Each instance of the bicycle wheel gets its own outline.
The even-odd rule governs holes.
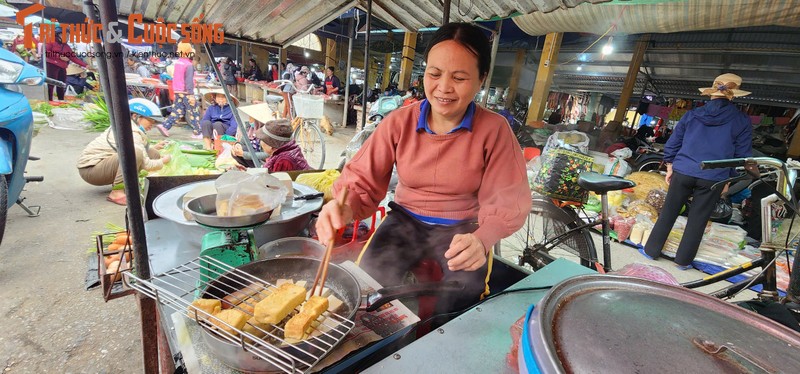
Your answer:
[[[522,255],[525,248],[535,248],[572,229],[579,226],[577,214],[570,208],[560,208],[555,205],[546,197],[534,197],[531,210],[525,223],[521,229],[504,240],[501,246],[502,256],[515,261]],[[557,258],[564,258],[591,268],[590,258],[596,258],[596,250],[590,231],[585,229],[568,235],[564,240],[549,251],[541,251],[548,255]],[[524,266],[531,266],[529,263]]]
[[[298,125],[293,134],[293,138],[301,149],[304,156],[310,166],[314,169],[323,169],[325,158],[325,143],[322,132],[314,120],[303,120],[302,124]]]

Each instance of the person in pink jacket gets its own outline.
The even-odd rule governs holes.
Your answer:
[[[177,52],[180,57],[175,63],[172,85],[175,96],[171,112],[164,123],[157,125],[157,129],[165,136],[169,137],[169,130],[179,118],[184,117],[193,130],[193,138],[200,139],[201,137],[199,103],[194,93],[194,68],[192,59],[195,52],[190,43],[180,42],[177,47]]]
[[[478,301],[488,290],[487,282],[491,266],[491,249],[500,240],[521,228],[530,211],[531,199],[523,155],[508,122],[500,115],[477,105],[472,101],[481,88],[491,66],[491,48],[488,39],[478,27],[464,23],[452,23],[444,26],[435,33],[425,53],[426,66],[424,84],[427,100],[395,110],[384,119],[359,151],[344,168],[340,178],[333,184],[334,195],[340,198],[346,188],[350,192],[341,208],[336,200],[323,206],[316,225],[319,240],[324,244],[333,240],[335,231],[353,219],[364,219],[372,215],[386,195],[393,168],[397,168],[398,182],[394,201],[389,203],[391,211],[378,228],[359,257],[359,265],[385,287],[401,284],[406,273],[424,259],[434,259],[440,263],[444,281],[458,281],[465,286],[464,291],[438,294],[435,314],[462,309]]]

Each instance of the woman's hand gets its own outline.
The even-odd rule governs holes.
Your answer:
[[[322,244],[326,245],[334,239],[336,230],[340,229],[353,219],[353,212],[351,207],[345,203],[340,206],[338,200],[332,200],[325,204],[320,213],[315,226],[317,233],[318,239]]]
[[[166,140],[163,140],[154,145],[154,148],[157,150],[161,150],[166,146],[167,142]]]
[[[665,182],[666,182],[668,186],[671,182],[671,178],[673,173],[672,164],[670,163],[668,164],[667,165],[667,170],[665,178]]]
[[[243,157],[243,149],[241,144],[240,143],[236,143],[233,147],[232,150],[232,154],[235,156],[239,157]]]
[[[67,57],[63,56],[59,56],[60,60],[65,61],[65,62],[71,60]]]
[[[473,233],[467,234],[458,234],[453,237],[449,248],[444,255],[448,260],[447,265],[450,271],[455,271],[465,270],[468,271],[474,271],[482,267],[487,262],[487,254],[483,244]]]
[[[165,164],[169,163],[171,161],[171,157],[170,155],[166,155],[162,157],[161,156],[161,161]]]

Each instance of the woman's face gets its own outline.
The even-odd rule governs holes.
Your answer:
[[[138,124],[142,127],[147,131],[151,130],[155,123],[156,122],[151,119],[147,117],[141,116],[139,116],[138,120]]]
[[[424,87],[426,96],[430,103],[432,113],[450,119],[460,119],[465,114],[467,108],[481,87],[483,80],[479,73],[477,56],[460,44],[452,40],[447,40],[436,45],[429,51],[424,78]]]
[[[274,152],[274,149],[266,143],[264,141],[260,141],[260,143],[262,151],[270,155]]]
[[[225,106],[228,102],[226,96],[221,94],[217,94],[216,96],[215,94],[215,101],[220,107]]]

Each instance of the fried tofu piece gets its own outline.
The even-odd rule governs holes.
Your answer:
[[[243,329],[249,318],[245,313],[235,309],[225,309],[214,315],[218,319],[228,324],[233,327],[233,329],[223,323],[214,319],[209,319],[210,322],[218,328],[235,336],[239,336],[239,331]]]
[[[207,312],[210,316],[220,312],[221,308],[221,301],[216,299],[205,299],[201,298],[193,301],[188,308],[188,318],[194,319],[196,314],[201,320],[207,317],[198,311]]]
[[[257,337],[258,338],[262,338],[267,334],[265,333],[272,329],[272,326],[265,324],[260,323],[252,316],[247,322],[242,329],[242,331],[248,333]],[[249,339],[246,339],[247,342],[253,342]]]
[[[292,317],[286,324],[284,334],[285,338],[302,340],[306,331],[319,316],[328,309],[328,298],[319,296],[312,296],[303,306],[299,314]]]
[[[332,312],[336,312],[339,309],[344,305],[343,301],[339,299],[332,294],[328,297],[329,305],[327,309],[328,310]]]
[[[254,316],[258,322],[266,324],[277,324],[283,319],[305,300],[306,292],[306,288],[289,283],[284,283],[274,292],[266,298],[257,303],[254,310]]]

